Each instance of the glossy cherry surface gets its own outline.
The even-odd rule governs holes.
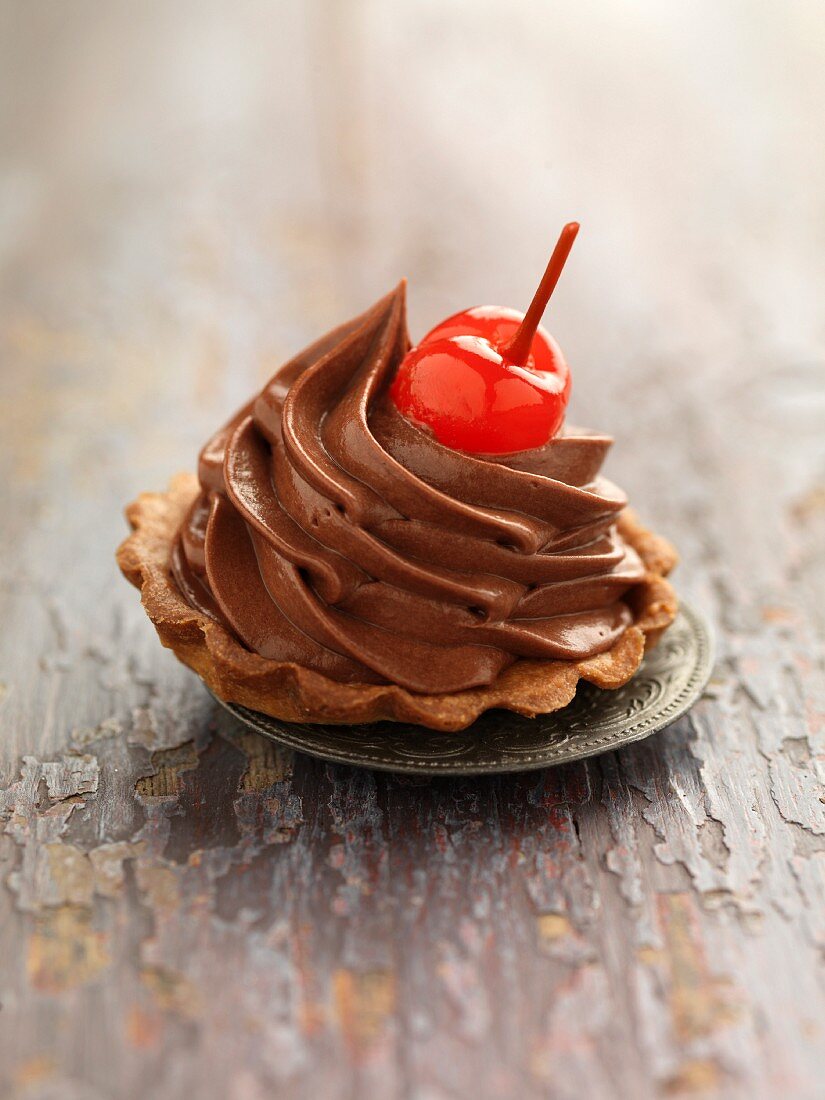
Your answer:
[[[563,423],[570,386],[570,375],[557,344],[545,333],[537,333],[527,366],[508,363],[491,340],[483,333],[490,325],[474,325],[473,309],[443,323],[450,330],[454,321],[461,320],[455,335],[439,337],[440,326],[407,354],[390,389],[391,396],[400,412],[412,421],[429,427],[439,442],[451,448],[479,454],[499,454],[538,447],[547,442]],[[522,316],[514,311],[499,311],[497,325],[509,336],[518,326]],[[483,306],[485,321],[492,320],[492,311]],[[501,317],[502,312],[512,313],[514,317]]]
[[[543,279],[526,314],[510,309],[492,306],[476,307],[456,314],[436,326],[402,361],[389,393],[399,411],[413,422],[428,427],[439,442],[454,449],[480,454],[501,454],[543,446],[561,428],[570,392],[570,373],[559,346],[539,323],[579,228],[571,222],[562,232]]]

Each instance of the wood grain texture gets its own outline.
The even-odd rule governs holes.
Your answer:
[[[818,3],[656,5],[344,2],[125,3],[0,0],[0,1094],[16,1100],[211,1097],[472,1098],[822,1097],[825,1054],[825,679],[823,673],[825,501],[825,153],[821,139],[825,22]],[[473,301],[525,302],[560,224],[573,216],[584,224],[551,321],[575,372],[574,419],[616,434],[609,470],[644,516],[681,548],[677,586],[716,621],[720,655],[711,690],[689,717],[650,741],[588,762],[522,777],[422,784],[294,758],[238,728],[158,643],[113,561],[125,502],[192,464],[200,442],[287,354],[410,275],[412,332]]]

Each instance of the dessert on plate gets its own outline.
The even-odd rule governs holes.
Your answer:
[[[364,313],[322,337],[288,362],[202,449],[196,475],[178,474],[165,494],[142,494],[126,511],[133,531],[117,552],[123,574],[141,590],[143,604],[162,641],[222,699],[292,722],[358,723],[389,719],[447,730],[462,729],[490,707],[532,716],[560,709],[572,699],[580,678],[607,689],[625,684],[677,613],[677,600],[665,577],[677,560],[668,542],[644,528],[626,507],[626,495],[599,473],[611,438],[564,424],[571,375],[557,343],[538,325],[579,227],[566,226],[528,312],[481,306],[448,318],[411,349],[406,326],[403,282]]]

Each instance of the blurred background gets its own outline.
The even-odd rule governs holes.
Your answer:
[[[409,276],[412,336],[455,309],[478,302],[526,305],[561,223],[577,217],[584,227],[549,321],[573,363],[577,414],[610,428],[616,400],[643,402],[651,416],[668,416],[696,371],[724,388],[731,358],[748,358],[754,372],[821,354],[825,260],[825,167],[822,134],[825,81],[825,15],[818,1],[662,4],[650,0],[507,4],[498,0],[381,3],[376,0],[110,2],[1,0],[0,9],[0,248],[6,321],[23,341],[26,319],[46,309],[56,324],[122,343],[106,364],[112,388],[134,383],[134,356],[147,358],[158,404],[182,402],[189,369],[196,371],[195,401],[185,400],[183,431],[213,401],[220,410],[240,400],[255,380],[317,332],[367,306],[402,275]],[[658,385],[630,395],[623,382],[627,363],[647,360]]]
[[[473,1001],[488,975],[484,955],[456,977],[432,1041],[418,1027],[451,972],[411,963],[422,985],[398,977],[421,1069],[460,1077],[460,1052],[473,1042],[480,1081],[506,1047],[508,1064],[545,1081],[559,1065],[573,1095],[605,1094],[617,1063],[607,1061],[597,1090],[586,1066],[613,1022],[647,1017],[634,1065],[674,1095],[681,1062],[740,1075],[754,1097],[775,1069],[777,1096],[816,1078],[814,962],[822,948],[821,814],[808,760],[767,777],[766,762],[786,735],[796,747],[823,709],[779,677],[792,646],[797,669],[811,669],[814,632],[825,620],[825,9],[821,0],[624,0],[222,0],[0,0],[0,702],[0,780],[11,785],[32,745],[44,761],[105,733],[98,830],[77,814],[83,845],[137,836],[136,778],[150,773],[148,749],[204,737],[213,710],[193,678],[164,653],[113,563],[127,501],[193,465],[201,442],[292,352],[367,306],[407,275],[412,339],[455,310],[484,302],[526,308],[562,223],[577,219],[583,226],[546,320],[573,369],[571,420],[616,436],[606,471],[683,555],[676,586],[717,623],[721,667],[739,670],[707,721],[673,740],[703,782],[736,770],[726,819],[712,793],[676,791],[649,838],[654,881],[688,890],[680,859],[745,897],[741,912],[690,910],[704,939],[689,966],[675,948],[675,1039],[662,1037],[666,1013],[644,983],[660,955],[643,956],[595,921],[572,937],[586,962],[605,949],[610,981],[636,1007],[609,1020],[588,989],[573,997],[554,956],[541,971],[520,947],[533,1000],[514,977],[507,998]],[[349,1033],[303,1012],[293,979],[278,906],[265,949],[242,925],[211,924],[179,968],[205,966],[201,1030],[196,1032],[184,994],[164,990],[191,1062],[164,1062],[165,1096],[185,1095],[233,1065],[243,1021],[255,1019],[244,1048],[278,1080],[315,1066],[320,1048],[333,1083]],[[20,1008],[18,1031],[0,1026],[0,1048],[37,1068],[41,1047],[81,1076],[99,1040],[139,1092],[167,1033],[112,1011],[119,996],[96,939],[37,932],[55,903],[46,886],[41,910],[0,890],[0,955],[13,965],[29,942],[34,991],[13,973],[0,981],[4,1018]],[[317,923],[320,989],[346,950],[371,964],[375,936],[344,911]],[[748,1008],[720,1038],[702,1016],[705,953],[740,985]],[[159,893],[155,904],[174,968],[179,944],[202,935],[200,897],[170,918]],[[370,1047],[391,1012],[384,1006],[363,1063],[387,1096],[393,1052]],[[128,896],[103,914],[122,931],[129,905],[136,943],[149,938],[144,908]],[[488,933],[470,898],[462,925],[438,908],[429,925]],[[226,959],[236,998],[224,1014],[213,960]],[[520,935],[535,919],[520,878],[512,880]],[[324,833],[310,850],[318,883],[330,875]],[[804,828],[804,846],[779,829],[774,802]],[[0,879],[19,866],[11,839],[0,835]],[[231,1100],[272,1094],[241,1076]],[[117,981],[137,989],[128,941]],[[627,803],[629,819],[658,795],[654,786]],[[142,747],[118,757],[124,728]],[[765,873],[758,915],[750,894]],[[754,948],[757,915],[768,930]],[[599,822],[597,797],[582,810]]]

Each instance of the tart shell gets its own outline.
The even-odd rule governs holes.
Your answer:
[[[634,623],[607,652],[579,661],[518,659],[488,685],[443,695],[415,694],[396,685],[341,683],[296,663],[271,661],[249,651],[221,625],[193,609],[178,590],[169,568],[170,553],[179,527],[199,490],[197,478],[189,473],[176,475],[166,493],[143,493],[125,511],[133,532],[117,550],[117,561],[125,577],[141,591],[142,603],[164,646],[198,674],[218,697],[288,722],[354,724],[385,720],[413,723],[444,731],[464,729],[489,708],[502,708],[530,717],[564,708],[572,700],[580,679],[611,690],[627,683],[639,667],[646,648],[651,648],[676,616],[679,601],[665,577],[677,562],[676,552],[666,540],[641,526],[632,511],[625,509],[617,523],[623,538],[639,553],[648,573],[624,598],[632,610]]]

